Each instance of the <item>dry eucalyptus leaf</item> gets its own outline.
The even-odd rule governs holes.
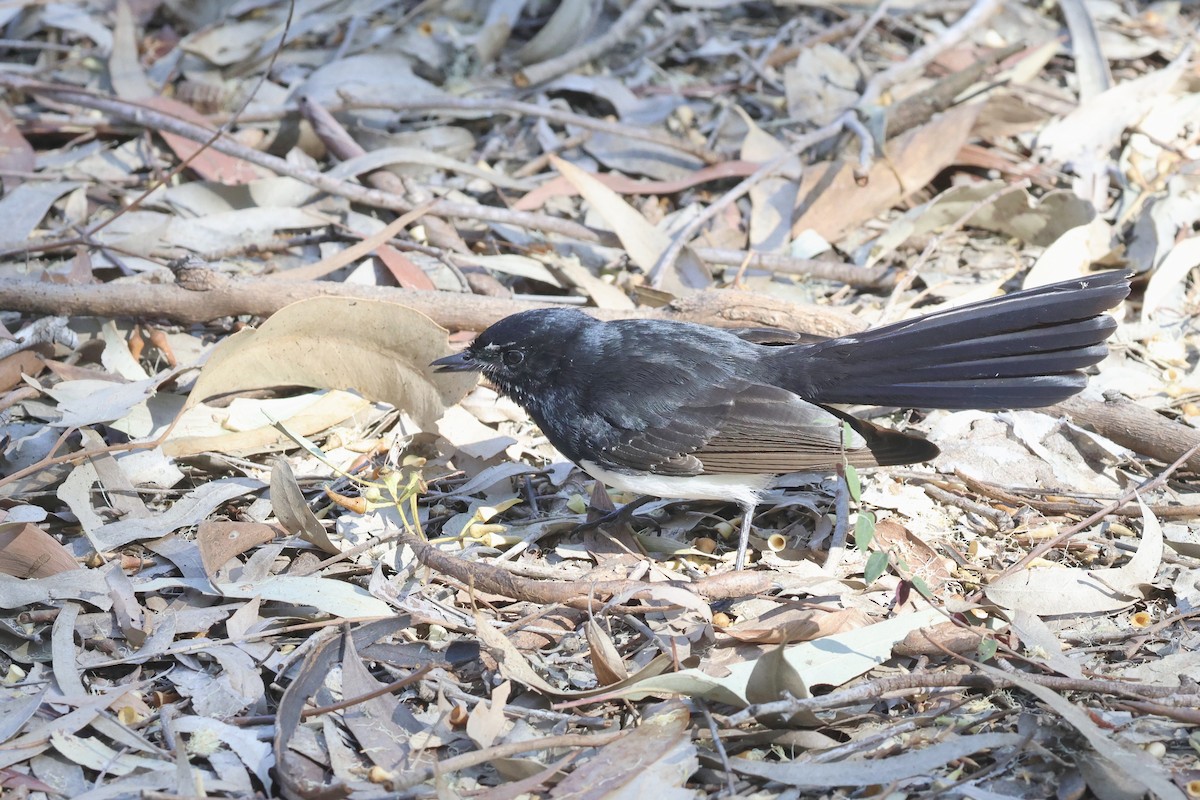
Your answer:
[[[571,798],[584,797],[611,800],[633,800],[637,798],[654,797],[664,800],[681,800],[697,795],[683,786],[698,767],[697,748],[687,733],[691,715],[681,702],[676,701],[665,705],[626,735],[603,747],[550,792],[551,798]]]
[[[592,666],[600,685],[609,685],[617,683],[630,677],[628,671],[611,637],[595,619],[590,619],[585,629],[586,636],[589,644]]]
[[[81,568],[71,553],[52,536],[32,523],[0,523],[0,572],[19,578],[41,578]]]
[[[433,425],[447,407],[459,401],[477,381],[474,375],[433,373],[428,363],[449,353],[446,331],[421,313],[400,304],[323,296],[298,302],[281,309],[256,330],[243,330],[219,343],[196,381],[189,399],[189,406],[218,394],[284,386],[305,386],[356,391],[370,399],[389,403],[407,412],[424,429]]]
[[[1159,568],[1163,553],[1163,537],[1161,528],[1154,514],[1139,500],[1143,516],[1143,530],[1137,551],[1127,564],[1118,568],[1090,570],[1066,567],[1028,568],[995,580],[983,590],[989,600],[1006,609],[1024,611],[1041,616],[1096,614],[1114,611],[1128,606],[1142,598],[1142,587],[1152,582]]]
[[[196,537],[201,559],[206,573],[211,579],[224,564],[237,555],[272,540],[279,532],[275,527],[264,523],[221,521],[206,521],[199,524]]]
[[[342,550],[329,540],[327,531],[308,506],[293,472],[288,464],[282,459],[277,458],[272,461],[272,468],[270,485],[272,506],[279,521],[288,532],[300,536],[326,553],[332,555],[339,554]]]
[[[808,229],[813,229],[827,241],[836,241],[869,219],[891,207],[923,186],[953,161],[958,149],[969,137],[980,106],[962,106],[935,117],[930,123],[905,133],[886,144],[887,158],[872,162],[865,186],[856,181],[857,161],[840,160],[821,163],[806,169],[801,182],[798,219],[792,225],[793,236],[798,236]]]
[[[659,258],[671,243],[670,236],[652,224],[639,212],[595,177],[571,163],[552,156],[550,161],[616,233],[632,261],[644,271],[649,272],[653,270]],[[701,277],[705,271],[695,254],[685,247],[675,268],[679,279],[690,288],[706,288],[709,282]]]

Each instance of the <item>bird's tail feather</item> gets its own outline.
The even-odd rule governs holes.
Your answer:
[[[812,344],[778,348],[775,354],[784,387],[818,403],[882,404],[929,408],[1030,408],[1051,405],[1079,392],[1087,383],[1082,369],[1100,362],[1108,352],[1104,342],[1116,328],[1116,321],[1105,313],[1129,294],[1129,275],[1116,271],[1036,288],[943,311],[861,333]]]

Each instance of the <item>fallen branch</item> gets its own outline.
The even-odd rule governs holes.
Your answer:
[[[1048,409],[1048,413],[1061,413],[1083,427],[1100,434],[1122,446],[1165,463],[1171,463],[1189,450],[1200,445],[1200,429],[1173,422],[1152,410],[1119,396],[1105,396],[1103,403],[1075,396]],[[1184,464],[1191,472],[1200,473],[1200,455],[1192,455]]]
[[[687,590],[709,602],[765,594],[776,589],[776,578],[771,573],[746,571],[726,572],[689,582],[675,581],[668,584],[628,580],[584,582],[573,580],[536,580],[515,575],[502,568],[445,554],[416,535],[399,530],[399,539],[413,550],[420,563],[477,591],[540,604],[555,604],[594,610],[598,603],[618,595],[636,601],[641,594],[666,585]]]
[[[0,282],[0,307],[13,311],[73,316],[124,317],[164,319],[182,323],[202,323],[225,317],[247,315],[267,317],[292,302],[319,296],[333,296],[395,302],[414,308],[448,329],[478,331],[508,315],[549,304],[477,295],[365,286],[319,281],[294,282],[269,278],[230,279],[227,275],[206,269],[186,269],[179,273],[180,285],[124,281],[83,285]],[[601,319],[634,318],[675,319],[727,327],[770,327],[823,335],[834,335],[863,329],[863,324],[846,312],[826,307],[801,305],[749,293],[724,290],[713,290],[692,295],[664,308],[623,310],[587,309]]]

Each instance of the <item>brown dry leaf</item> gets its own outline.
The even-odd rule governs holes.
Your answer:
[[[457,403],[477,383],[474,375],[434,373],[427,365],[450,352],[446,331],[421,313],[399,304],[332,297],[322,297],[296,302],[277,312],[257,330],[244,330],[223,340],[214,350],[189,395],[189,406],[218,394],[295,385],[356,391],[371,400],[387,402],[411,415],[423,429],[431,427],[449,405]]]
[[[0,572],[19,578],[42,578],[77,569],[81,567],[68,550],[52,536],[31,523],[0,523]]]
[[[604,687],[628,679],[629,673],[610,636],[594,618],[588,621],[585,630],[590,649],[591,663],[598,682]]]
[[[7,174],[15,176],[21,173],[31,173],[35,170],[36,158],[33,148],[23,135],[7,104],[0,104],[0,168]],[[11,184],[6,176],[6,187]]]
[[[340,548],[329,539],[328,532],[308,506],[291,467],[281,458],[274,458],[272,462],[271,479],[270,483],[272,507],[279,521],[288,532],[299,536],[331,556],[341,552]]]
[[[853,176],[858,163],[841,160],[814,165],[805,170],[801,183],[799,200],[800,214],[792,227],[793,236],[798,236],[807,230],[813,230],[827,241],[835,241],[864,222],[881,213],[928,184],[941,170],[953,163],[958,148],[966,142],[981,105],[966,105],[941,114],[925,125],[908,132],[887,143],[885,150],[887,157],[872,162],[865,187],[858,184]]]
[[[35,377],[40,374],[45,366],[45,362],[37,353],[30,351],[21,351],[10,356],[0,359],[0,391],[7,391],[17,386],[23,382],[23,375],[29,375]]]
[[[266,171],[241,159],[224,154],[210,147],[204,150],[189,162],[188,167],[206,180],[228,185],[245,184],[270,175]],[[206,128],[212,128],[208,120],[186,104],[169,97],[157,95],[140,99],[139,103],[167,114]],[[200,150],[202,144],[175,134],[159,130],[159,134],[179,159],[187,159]]]
[[[741,621],[721,631],[734,639],[745,643],[766,644],[778,644],[811,640],[862,627],[871,623],[865,612],[855,609],[845,609],[832,612],[815,609],[784,606],[754,619]]]
[[[432,291],[438,289],[423,269],[422,269],[404,254],[391,245],[384,244],[377,248],[374,254],[394,278],[399,286],[403,288]]]
[[[505,681],[492,690],[490,702],[481,700],[470,713],[466,725],[467,735],[481,748],[491,747],[508,725],[505,710],[512,686],[511,682]]]
[[[196,535],[197,544],[205,572],[211,580],[220,568],[233,557],[272,540],[280,533],[278,529],[265,523],[220,521],[203,521],[198,527]]]
[[[698,767],[697,749],[688,736],[690,714],[681,702],[666,703],[627,735],[604,747],[552,790],[550,798],[587,798],[591,800],[637,800],[648,797],[668,798],[690,796],[681,793],[684,785]]]
[[[951,577],[950,573],[943,558],[937,551],[893,519],[880,520],[876,525],[872,546],[884,551],[889,551],[898,561],[902,560],[905,566],[905,578],[910,574],[922,578],[933,592],[937,593]]]

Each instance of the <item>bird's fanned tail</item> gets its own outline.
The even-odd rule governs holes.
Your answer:
[[[1116,328],[1116,320],[1104,313],[1129,295],[1129,275],[1115,271],[1040,287],[944,311],[852,335],[808,345],[776,348],[773,355],[783,378],[780,385],[816,403],[871,404],[949,409],[1030,408],[1052,405],[1080,391],[1086,384],[1085,368],[1100,362],[1108,352],[1104,342]]]

